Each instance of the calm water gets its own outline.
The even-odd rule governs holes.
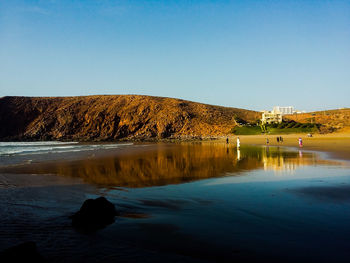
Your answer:
[[[0,250],[24,241],[36,241],[41,254],[50,261],[57,262],[165,262],[231,262],[235,261],[304,262],[348,262],[350,258],[350,168],[348,163],[325,159],[313,152],[295,151],[280,147],[243,147],[238,151],[232,147],[216,143],[188,143],[184,144],[169,144],[135,145],[114,150],[100,151],[77,157],[54,155],[50,158],[26,156],[17,159],[16,165],[1,165],[0,170]],[[104,196],[115,204],[121,215],[115,223],[96,233],[88,235],[81,234],[72,229],[68,216],[78,210],[85,199],[100,196]],[[45,158],[45,163],[38,162]]]

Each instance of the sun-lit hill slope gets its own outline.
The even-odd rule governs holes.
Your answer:
[[[346,108],[344,109],[330,110],[313,112],[301,114],[285,115],[283,119],[289,120],[293,120],[297,122],[306,123],[317,123],[321,124],[328,130],[334,130],[332,129],[341,130],[348,130],[350,127],[350,108]]]
[[[161,138],[195,136],[214,136],[228,134],[233,127],[237,125],[235,119],[242,119],[248,121],[254,121],[260,118],[260,113],[254,111],[209,105],[177,99],[136,95],[107,95],[103,96],[61,97],[4,97],[0,99],[0,140],[45,140],[50,139],[73,140],[104,140]]]

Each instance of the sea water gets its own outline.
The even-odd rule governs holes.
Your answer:
[[[145,151],[77,160],[34,164],[24,164],[20,167],[0,167],[0,200],[0,250],[24,241],[35,241],[41,254],[50,261],[57,262],[165,262],[263,262],[348,262],[350,255],[350,171],[348,162],[326,159],[316,152],[298,151],[282,147],[252,147],[244,146],[239,149],[222,144],[187,143],[183,144],[154,144]],[[79,209],[85,199],[102,196],[114,203],[120,214],[115,223],[93,234],[81,234],[72,228],[69,216]]]
[[[82,143],[71,141],[73,142],[49,141],[39,141],[35,142],[0,142],[0,165],[17,164],[23,162],[27,162],[47,160],[53,160],[62,159],[63,154],[76,153],[76,154],[103,150],[123,148],[134,145],[131,143]]]
[[[122,145],[132,145],[132,143],[127,143],[129,144],[123,143],[124,144],[119,143],[91,144],[86,144],[75,142],[46,141],[39,141],[37,142],[0,142],[0,156],[35,154],[58,153],[71,152],[91,150],[114,148],[120,147]]]

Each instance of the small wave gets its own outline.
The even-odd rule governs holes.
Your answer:
[[[0,147],[7,146],[16,147],[33,146],[51,145],[62,145],[73,144],[77,144],[80,142],[70,142],[52,141],[39,141],[37,142],[0,142]]]
[[[0,142],[0,156],[25,155],[37,154],[54,153],[61,153],[72,152],[87,151],[99,149],[111,149],[120,147],[133,145],[133,143],[113,144],[79,144],[76,142],[8,142],[4,143]]]

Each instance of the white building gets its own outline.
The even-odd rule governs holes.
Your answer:
[[[292,114],[301,114],[306,112],[304,111],[297,110],[292,106],[274,106],[273,111],[274,112],[279,112],[283,115]]]
[[[275,106],[273,109],[274,112],[279,112],[283,115],[289,114],[293,114],[295,111],[294,107],[292,106]]]
[[[274,106],[272,111],[265,111],[267,110],[262,111],[262,118],[261,120],[263,124],[277,123],[281,123],[283,119],[283,115],[292,114],[298,114],[305,113],[305,111],[301,111],[297,110],[292,106]]]
[[[280,123],[282,122],[282,114],[278,111],[272,110],[274,111],[262,111],[262,118],[261,120],[262,124]]]

